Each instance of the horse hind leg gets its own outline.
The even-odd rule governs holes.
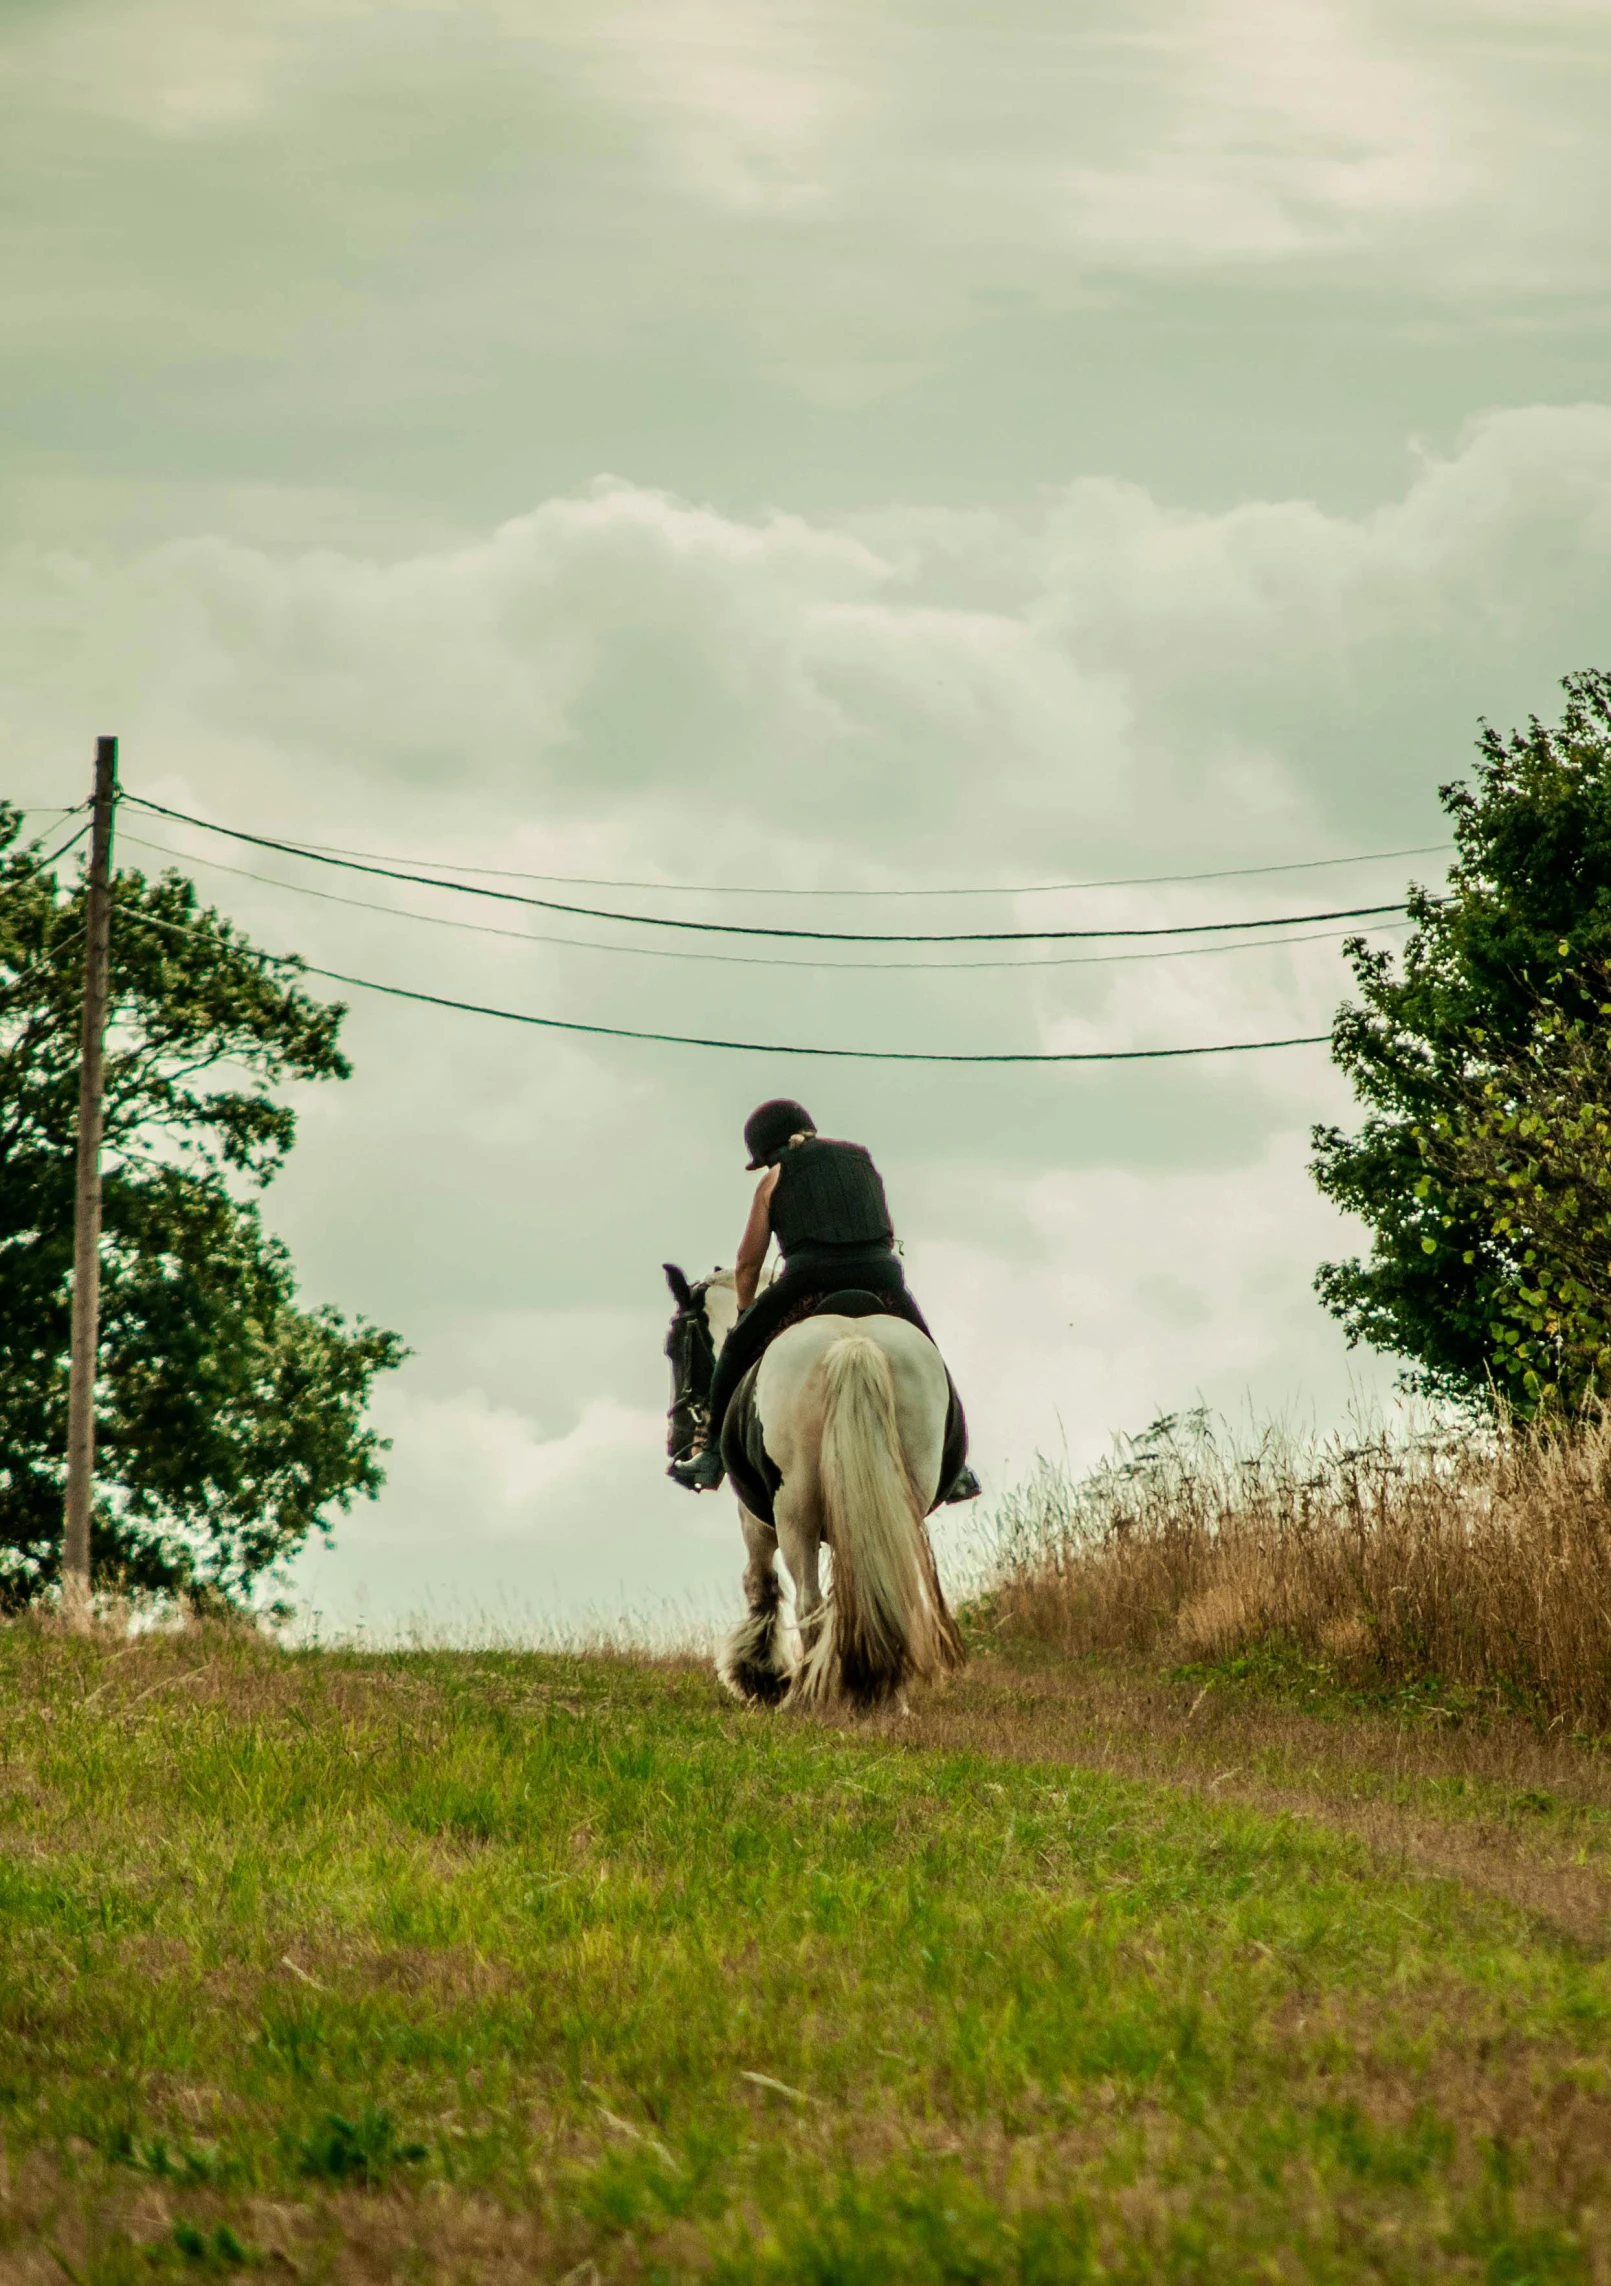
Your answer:
[[[744,1576],[747,1615],[725,1644],[716,1666],[720,1681],[745,1703],[771,1705],[780,1702],[789,1687],[789,1675],[783,1656],[781,1637],[781,1588],[775,1568],[777,1541],[774,1529],[740,1505],[740,1517],[750,1558]]]
[[[785,1483],[777,1497],[779,1539],[795,1590],[795,1620],[801,1652],[789,1687],[789,1707],[820,1712],[837,1701],[835,1633],[831,1598],[823,1596],[820,1583],[821,1529],[820,1488],[813,1473],[800,1471],[803,1488]]]

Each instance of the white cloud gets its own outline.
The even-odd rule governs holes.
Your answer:
[[[1611,406],[1588,404],[1499,411],[1473,419],[1452,455],[1424,454],[1406,495],[1358,518],[1328,514],[1309,501],[1250,502],[1219,514],[1181,513],[1134,486],[1087,478],[1060,494],[1047,521],[1045,582],[1034,616],[1078,646],[1100,648],[1135,673],[1189,681],[1297,655],[1349,648],[1413,627],[1419,635],[1441,632],[1472,614],[1533,609],[1532,583],[1519,592],[1512,575],[1516,550],[1545,535],[1558,563],[1581,557],[1597,565],[1611,548]]]
[[[1027,0],[968,19],[897,0],[873,8],[669,0],[529,10],[507,0],[342,7],[249,0],[221,14],[186,0],[85,1],[56,11],[21,11],[0,36],[0,103],[13,127],[0,167],[18,222],[5,246],[14,340],[76,358],[116,312],[128,388],[161,382],[179,355],[241,360],[231,385],[271,419],[290,366],[308,418],[406,400],[467,359],[470,420],[484,360],[605,350],[653,362],[664,334],[715,329],[787,391],[820,402],[868,403],[932,370],[950,341],[987,338],[1005,299],[1044,311],[1089,310],[1116,278],[1285,273],[1394,289],[1415,308],[1468,311],[1484,297],[1583,292],[1599,274],[1589,217],[1604,210],[1607,159],[1569,12],[1492,7],[1480,40],[1432,0],[1388,10],[1358,0],[1108,0],[1078,13]]]
[[[1380,15],[1330,0],[1290,0],[1278,7],[1238,0],[1212,0],[1212,4],[1150,11],[1163,117],[1149,150],[1104,166],[1075,166],[1066,177],[1084,239],[1115,254],[1187,263],[1287,256],[1345,244],[1390,223],[1448,208],[1470,185],[1455,158],[1451,90],[1430,56],[1412,53],[1413,31],[1401,18],[1398,39],[1386,38]]]
[[[422,1495],[420,1506],[433,1533],[442,1526],[480,1538],[542,1539],[555,1502],[586,1476],[601,1455],[658,1453],[664,1442],[664,1416],[603,1397],[589,1400],[564,1436],[542,1438],[529,1418],[510,1407],[492,1404],[482,1390],[470,1388],[445,1399],[419,1399],[408,1405],[395,1425],[394,1440]]]
[[[360,1509],[344,1524],[333,1549],[312,1546],[296,1567],[299,1595],[326,1625],[475,1633],[494,1627],[537,1636],[623,1620],[704,1625],[728,1606],[744,1556],[730,1502],[693,1503],[665,1483],[664,1415],[607,1398],[588,1399],[565,1434],[544,1438],[529,1415],[470,1386],[440,1400],[393,1388],[376,1404],[377,1425],[393,1434],[392,1489],[379,1509]]]
[[[1576,661],[1557,647],[1563,607],[1592,615],[1611,575],[1611,407],[1591,405],[1486,415],[1448,459],[1425,458],[1402,499],[1353,518],[1300,502],[1249,503],[1219,514],[1179,512],[1137,486],[1089,478],[1047,495],[1036,517],[966,515],[957,541],[941,511],[849,529],[796,516],[733,517],[614,481],[513,518],[482,540],[378,561],[335,553],[283,554],[214,539],[176,541],[126,563],[19,551],[3,564],[10,733],[37,746],[93,707],[128,732],[131,772],[195,805],[350,843],[375,842],[375,790],[386,785],[384,841],[492,864],[505,856],[562,871],[570,849],[625,870],[876,881],[919,870],[1019,874],[1098,871],[1097,854],[1127,840],[1164,870],[1200,844],[1256,859],[1330,832],[1341,792],[1324,767],[1349,682],[1415,643],[1520,649],[1552,675]],[[1161,901],[1138,892],[1119,917],[1156,918]]]
[[[1002,1212],[1022,1222],[1026,1242],[1020,1254],[942,1239],[928,1243],[915,1265],[963,1390],[990,1392],[975,1414],[979,1458],[995,1490],[1029,1467],[1037,1451],[1064,1452],[1077,1467],[1098,1459],[1117,1430],[1137,1430],[1156,1414],[1203,1401],[1235,1418],[1252,1405],[1330,1424],[1343,1416],[1354,1392],[1383,1392],[1393,1372],[1381,1359],[1347,1356],[1308,1295],[1305,1266],[1349,1247],[1348,1232],[1306,1179],[1306,1136],[1276,1130],[1252,1163],[1215,1171],[1049,1170],[1026,1181],[995,1186]]]

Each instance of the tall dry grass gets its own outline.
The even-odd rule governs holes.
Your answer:
[[[1082,1480],[1048,1463],[1002,1505],[996,1606],[1005,1625],[1073,1651],[1163,1652],[1182,1661],[1221,1660],[1277,1643],[1327,1663],[1340,1678],[1363,1685],[1461,1687],[1597,1736],[1611,1731],[1611,1414],[1548,1437],[1529,1429],[1380,1431],[1360,1441],[1304,1442],[1270,1431],[1247,1450],[1201,1413],[1163,1421]]]

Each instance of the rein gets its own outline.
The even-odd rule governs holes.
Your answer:
[[[664,1349],[672,1369],[673,1397],[668,1413],[667,1455],[674,1460],[686,1456],[700,1440],[708,1417],[708,1396],[715,1364],[715,1345],[705,1313],[705,1297],[710,1280],[688,1286],[668,1329]]]

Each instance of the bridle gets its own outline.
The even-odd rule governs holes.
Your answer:
[[[705,1298],[712,1279],[691,1283],[675,1265],[665,1264],[666,1279],[678,1304],[665,1340],[665,1353],[672,1367],[672,1403],[668,1410],[667,1455],[674,1460],[686,1457],[701,1440],[708,1418],[707,1400],[715,1364],[715,1345],[705,1310]]]

